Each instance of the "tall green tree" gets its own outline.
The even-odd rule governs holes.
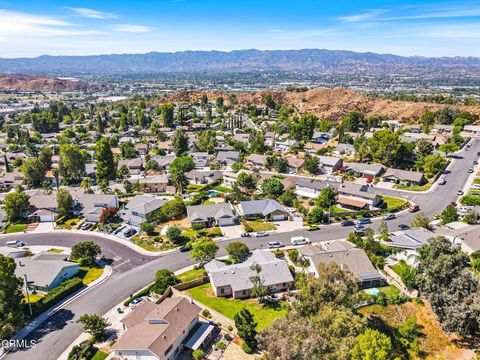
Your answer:
[[[81,150],[79,146],[74,144],[61,144],[60,147],[60,158],[59,167],[60,173],[68,184],[74,181],[80,181],[86,172],[85,167],[87,157],[85,151]]]
[[[236,327],[238,336],[243,339],[247,347],[243,349],[248,353],[255,351],[257,347],[257,338],[256,340],[257,333],[256,329],[257,323],[255,322],[253,314],[246,308],[242,308],[238,313],[234,315],[235,327]]]
[[[225,250],[229,256],[235,263],[239,263],[245,261],[250,253],[250,250],[246,244],[242,242],[238,241],[237,242],[233,242],[228,244]]]
[[[57,207],[58,213],[60,216],[69,217],[72,215],[73,211],[73,199],[71,195],[68,191],[64,189],[60,189],[57,194]]]
[[[192,247],[191,253],[191,257],[202,265],[203,265],[214,259],[218,250],[218,245],[214,241],[210,240],[202,240],[194,243]]]
[[[350,352],[351,358],[353,360],[388,360],[392,359],[393,349],[391,339],[387,336],[374,329],[366,329],[365,332],[357,336],[355,340],[355,344],[353,348]]]
[[[35,188],[40,186],[45,179],[45,170],[46,172],[45,164],[38,158],[35,157],[25,158],[21,167],[21,170],[24,176],[26,182],[29,187]]]
[[[99,245],[91,241],[86,241],[82,242],[77,242],[72,248],[70,258],[71,260],[80,262],[81,266],[87,266],[91,267],[95,266],[96,259],[101,253],[101,249]]]
[[[284,192],[284,186],[281,181],[275,178],[269,178],[271,179],[266,179],[261,186],[262,191],[265,196],[265,197],[275,199],[279,196]]]
[[[90,314],[85,314],[81,316],[76,322],[82,325],[85,332],[93,336],[96,342],[97,341],[105,340],[107,332],[107,328],[111,325],[107,320],[100,316],[96,314],[88,315]]]
[[[13,258],[0,255],[0,336],[0,340],[4,340],[8,338],[12,335],[19,325],[23,324],[24,314],[21,302],[23,297],[22,290],[23,281],[15,275],[16,264]]]
[[[105,138],[102,138],[97,142],[95,151],[96,167],[96,178],[98,182],[105,180],[107,181],[116,179],[116,168],[113,154],[109,140]]]
[[[20,220],[29,208],[30,204],[29,203],[29,195],[23,192],[19,191],[14,191],[16,192],[6,194],[3,202],[7,220],[14,222]]]
[[[176,187],[177,192],[182,193],[184,188],[186,184],[186,178],[184,174],[195,168],[195,163],[192,157],[188,156],[182,156],[174,159],[170,166],[170,171],[171,177],[173,182]]]
[[[162,116],[163,125],[170,128],[173,127],[174,121],[174,105],[171,103],[168,103],[161,105],[159,109]]]
[[[173,135],[172,138],[172,145],[176,156],[182,156],[189,151],[189,142],[188,138],[184,133],[182,130],[176,130]]]
[[[441,219],[443,224],[449,224],[447,223],[458,221],[459,217],[456,207],[452,205],[448,205],[442,213],[441,215]]]

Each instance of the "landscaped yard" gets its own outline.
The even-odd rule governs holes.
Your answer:
[[[386,196],[382,196],[383,201],[387,204],[386,210],[390,212],[398,210],[402,208],[407,202],[407,200],[400,198],[390,197]]]
[[[402,278],[403,278],[404,274],[405,274],[411,271],[412,267],[403,261],[402,261],[398,263],[390,266],[391,269]]]
[[[275,225],[271,223],[260,220],[243,220],[242,223],[244,225],[245,231],[250,232],[255,232],[264,231],[275,230],[277,229]]]
[[[104,270],[103,268],[99,267],[90,268],[88,267],[80,267],[80,270],[79,277],[81,277],[83,281],[83,284],[86,285],[94,281],[99,278],[102,274]]]
[[[48,252],[55,253],[62,253],[63,251],[62,249],[52,248],[48,250]]]
[[[480,178],[476,178],[475,180],[474,178],[473,184],[480,184]]]
[[[57,225],[57,229],[62,229],[71,230],[72,228],[77,226],[81,221],[82,220],[78,218],[75,218],[67,220],[62,224]]]
[[[177,274],[177,278],[183,282],[188,282],[196,279],[202,277],[205,272],[206,271],[202,268],[200,269],[193,269],[182,273],[178,275]]]
[[[273,320],[287,313],[287,309],[278,302],[275,307],[271,306],[262,306],[254,299],[241,300],[237,299],[215,297],[211,285],[209,283],[184,291],[190,296],[199,302],[224,315],[231,319],[244,307],[248,309],[254,316],[256,322],[258,323],[257,330],[259,330],[271,324]]]
[[[337,213],[342,213],[351,212],[351,210],[346,209],[342,208],[337,205],[332,205],[330,208],[331,214],[333,215]]]
[[[233,191],[232,189],[219,185],[214,187],[213,186],[212,190],[215,190],[220,192],[229,193]]]
[[[91,360],[103,360],[107,358],[109,354],[106,352],[102,350],[98,350],[92,358]]]
[[[432,183],[430,182],[425,183],[427,184],[421,185],[411,185],[413,186],[397,184],[394,185],[394,189],[398,189],[416,191],[424,191],[428,190],[431,187]]]
[[[390,286],[381,287],[377,288],[387,297],[396,297],[400,296],[400,290],[396,287],[392,285],[388,285]]]
[[[30,303],[35,303],[39,301],[40,299],[44,297],[44,295],[39,293],[35,294],[30,293],[29,296]],[[22,301],[23,303],[27,303],[27,297],[25,296]]]
[[[25,231],[26,227],[27,229],[28,224],[11,224],[11,225],[4,229],[4,233],[7,234],[21,232]]]

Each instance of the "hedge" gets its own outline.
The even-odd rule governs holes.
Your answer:
[[[42,298],[37,302],[32,305],[32,310],[35,316],[39,314],[48,309],[63,299],[80,289],[84,286],[82,279],[76,277],[65,281],[60,285],[49,292]]]
[[[460,199],[460,203],[463,205],[470,206],[475,206],[480,205],[480,196],[466,195]]]
[[[148,296],[152,288],[153,288],[154,284],[152,284],[143,289],[133,295],[123,303],[124,306],[128,306],[134,299],[139,298],[144,296]]]
[[[74,346],[70,352],[68,356],[68,360],[77,360],[92,359],[95,354],[97,350],[94,346],[92,341],[90,340],[86,340],[79,344]]]

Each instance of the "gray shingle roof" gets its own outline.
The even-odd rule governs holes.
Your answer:
[[[220,204],[200,205],[187,207],[187,213],[190,221],[209,221],[207,220],[213,218],[216,220],[223,218],[229,218],[236,217],[231,206],[229,203],[222,203]]]
[[[285,213],[289,213],[284,207],[275,200],[266,199],[264,200],[259,200],[245,201],[240,203],[240,207],[242,211],[242,214],[247,216],[250,215],[263,214],[261,215],[266,216],[276,211],[280,211]]]
[[[391,236],[388,246],[409,249],[416,249],[428,243],[428,240],[435,237],[435,235],[432,231],[422,228],[414,228],[402,232],[398,232]]]

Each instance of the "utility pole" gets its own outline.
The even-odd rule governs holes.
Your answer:
[[[24,276],[25,288],[27,300],[29,307],[30,316],[32,317],[33,315],[32,308],[29,296],[28,283],[27,275],[25,273]]]

